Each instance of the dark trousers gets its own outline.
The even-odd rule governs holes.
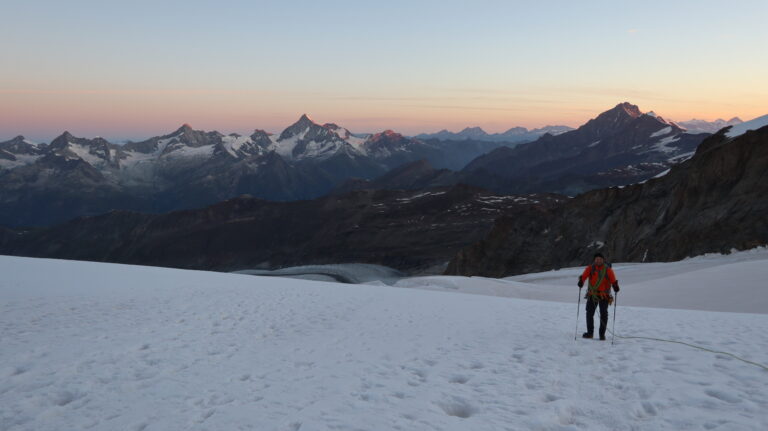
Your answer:
[[[608,320],[608,313],[609,303],[607,299],[595,300],[589,297],[586,302],[586,313],[587,333],[592,334],[594,333],[594,314],[599,304],[600,312],[600,321],[599,334],[604,335],[606,331]]]

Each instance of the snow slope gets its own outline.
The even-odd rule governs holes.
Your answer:
[[[756,130],[768,125],[768,114],[748,121],[737,124],[732,126],[725,134],[727,136],[732,138],[743,134],[750,130]]]
[[[768,372],[735,359],[677,345],[638,340],[574,341],[575,304],[365,285],[352,285],[270,277],[0,256],[0,430],[391,430],[668,430],[691,429],[751,430],[768,429]],[[757,362],[768,363],[768,315],[656,309],[619,306],[616,330],[625,334],[661,336],[734,353]],[[654,281],[653,270],[634,275],[639,283]],[[699,284],[707,284],[710,274],[686,273]],[[659,267],[657,281],[673,270]],[[748,269],[766,275],[765,264]],[[624,285],[628,296],[634,287],[628,282]]]
[[[613,267],[621,287],[620,298],[621,305],[734,312],[768,313],[768,284],[764,280],[768,279],[768,248],[762,247],[747,251],[735,252],[729,255],[711,254],[686,259],[678,262],[660,263],[615,263]],[[395,283],[396,287],[418,288],[517,298],[565,302],[577,301],[577,279],[585,267],[577,267],[498,279],[475,277],[433,276],[402,279]]]

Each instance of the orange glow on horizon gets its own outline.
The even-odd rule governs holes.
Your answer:
[[[0,90],[5,103],[0,106],[0,141],[20,134],[50,139],[67,130],[79,137],[97,136],[140,139],[169,133],[186,122],[201,130],[217,130],[223,133],[250,133],[256,128],[278,133],[297,120],[304,111],[319,123],[333,122],[356,133],[374,133],[389,129],[408,135],[436,132],[443,129],[457,132],[467,127],[479,126],[489,133],[498,133],[520,126],[532,129],[550,125],[565,125],[576,128],[624,100],[637,104],[643,112],[653,111],[664,118],[676,121],[728,119],[738,115],[744,121],[766,114],[768,106],[758,106],[747,98],[723,102],[658,100],[654,97],[617,97],[610,94],[601,94],[585,97],[576,96],[523,98],[496,96],[492,92],[480,97],[475,93],[463,99],[461,94],[422,94],[401,98],[316,96],[296,94],[271,94],[266,92],[198,89],[140,90],[61,89],[57,90]]]

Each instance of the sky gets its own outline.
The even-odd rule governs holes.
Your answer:
[[[134,139],[169,133],[185,122],[198,129],[248,133],[257,128],[278,132],[306,113],[318,123],[333,122],[359,133],[391,129],[407,134],[479,126],[490,132],[501,132],[514,126],[537,127],[557,123],[576,127],[624,100],[673,120],[730,118],[736,115],[746,120],[768,113],[767,1],[742,1],[448,1],[391,0],[385,1],[84,1],[0,0],[3,20],[0,31],[0,141],[20,134],[45,142],[67,129],[77,136]]]

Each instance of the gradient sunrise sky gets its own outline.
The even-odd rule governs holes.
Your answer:
[[[19,134],[45,142],[67,129],[77,136],[136,139],[167,133],[187,122],[199,129],[247,133],[258,127],[277,133],[305,112],[318,122],[335,122],[357,133],[392,129],[408,134],[479,125],[490,132],[501,132],[513,126],[539,127],[548,124],[578,125],[620,102],[629,101],[673,120],[729,118],[736,115],[745,120],[768,113],[768,1],[741,1],[377,1],[71,1],[2,0],[0,34],[0,142]]]

